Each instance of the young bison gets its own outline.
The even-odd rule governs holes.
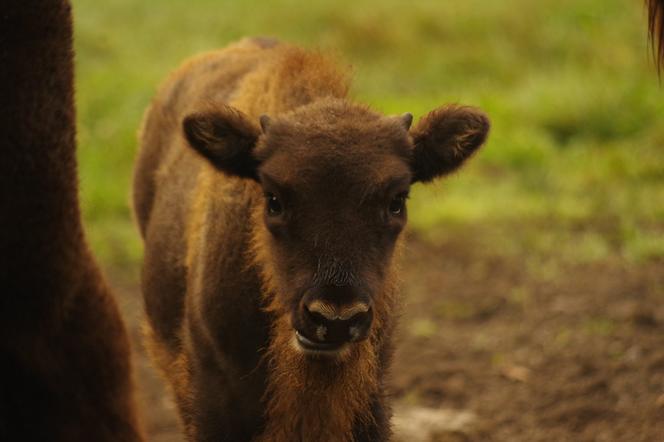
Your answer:
[[[384,441],[390,437],[390,410],[384,394],[384,380],[392,352],[392,338],[398,306],[396,258],[402,245],[409,188],[414,182],[427,182],[456,170],[485,140],[490,123],[484,113],[469,107],[445,106],[431,112],[410,132],[411,114],[386,117],[347,99],[348,75],[322,55],[265,39],[250,39],[191,60],[169,78],[153,102],[145,119],[135,180],[135,209],[145,244],[143,288],[149,325],[148,342],[154,358],[173,388],[189,440],[204,441]]]

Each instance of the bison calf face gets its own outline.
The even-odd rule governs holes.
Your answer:
[[[294,347],[305,354],[335,355],[370,336],[391,315],[389,297],[395,282],[392,255],[406,221],[406,201],[411,183],[418,181],[427,181],[454,170],[482,144],[488,131],[488,119],[475,109],[454,106],[437,109],[421,120],[414,130],[410,130],[412,115],[386,117],[342,100],[329,98],[272,118],[261,116],[260,125],[235,109],[223,106],[185,118],[184,129],[190,145],[224,173],[253,180],[259,184],[264,197],[254,216],[255,252],[270,295],[270,308],[285,327],[278,328],[277,333],[289,333]]]
[[[334,354],[369,336],[376,308],[381,311],[386,284],[390,283],[391,257],[397,240],[406,220],[405,203],[412,177],[405,152],[410,148],[405,127],[394,121],[386,122],[395,124],[393,130],[399,137],[386,146],[372,136],[366,145],[361,133],[349,127],[342,132],[351,136],[340,142],[331,133],[320,128],[297,132],[291,123],[275,121],[266,131],[265,141],[256,150],[261,156],[258,177],[265,196],[261,227],[264,232],[261,247],[268,252],[266,260],[275,295],[282,306],[281,313],[289,315],[294,347],[305,353]]]

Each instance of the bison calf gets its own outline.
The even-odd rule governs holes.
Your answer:
[[[148,321],[148,345],[153,357],[172,387],[189,440],[260,441],[370,441],[388,440],[390,411],[384,393],[384,376],[389,364],[398,298],[396,263],[406,219],[406,201],[411,184],[428,181],[456,170],[485,140],[490,125],[486,115],[472,107],[446,106],[433,110],[411,130],[412,115],[385,116],[348,100],[348,74],[325,56],[267,39],[248,39],[189,61],[166,81],[147,112],[141,136],[134,191],[135,211],[146,246],[142,285]]]

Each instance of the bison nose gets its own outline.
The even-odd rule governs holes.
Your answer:
[[[372,321],[373,313],[370,305],[364,302],[356,302],[339,305],[317,299],[304,305],[304,311],[305,321],[309,326],[312,335],[317,342],[334,343],[354,342],[366,338]]]

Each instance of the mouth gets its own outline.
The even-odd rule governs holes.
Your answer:
[[[306,354],[329,355],[335,355],[339,353],[347,347],[347,343],[343,342],[337,343],[325,343],[315,342],[305,337],[296,330],[295,333],[295,343],[299,350]]]

